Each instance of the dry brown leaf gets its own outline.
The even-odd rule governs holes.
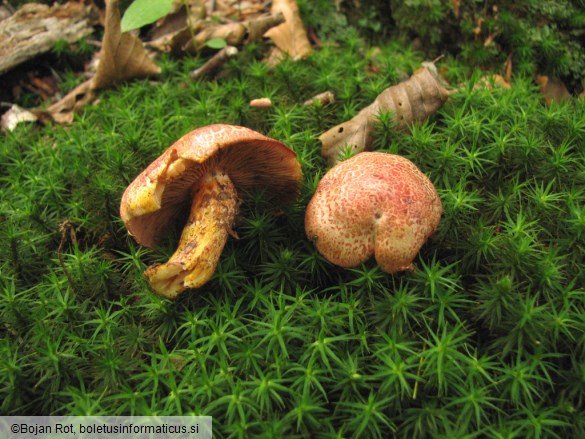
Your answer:
[[[294,59],[300,59],[309,55],[312,50],[302,21],[299,14],[298,6],[296,0],[273,0],[271,10],[272,14],[282,13],[285,18],[285,23],[271,29],[263,35],[272,39],[276,46]]]
[[[557,78],[550,78],[545,75],[536,75],[536,83],[540,86],[540,90],[547,104],[551,104],[553,102],[561,102],[567,100],[571,96],[563,82]]]
[[[119,0],[106,0],[106,23],[99,63],[96,74],[93,79],[92,89],[101,89],[132,78],[160,74],[160,69],[149,57],[140,40],[134,35],[128,32],[122,33],[120,26]]]
[[[74,114],[95,98],[95,94],[92,88],[93,79],[88,79],[88,80],[79,85],[70,92],[64,97],[50,106],[43,113],[47,115],[57,123],[66,124],[73,122]]]
[[[386,89],[367,107],[363,109],[353,118],[334,127],[322,134],[319,138],[322,143],[322,156],[331,164],[336,163],[340,154],[345,147],[351,147],[354,152],[360,152],[369,148],[372,142],[372,130],[380,112],[394,112],[394,121],[398,129],[407,129],[412,123],[422,121],[434,114],[446,101],[451,93],[442,83],[432,63],[429,67],[425,66],[417,70],[409,79]]]
[[[118,0],[107,0],[106,5],[105,30],[99,57],[99,62],[95,76],[82,83],[57,102],[53,104],[45,111],[38,112],[49,116],[58,123],[72,123],[75,112],[94,100],[96,90],[114,85],[119,82],[137,77],[158,74],[161,70],[147,55],[145,50],[137,36],[127,33],[121,33],[120,22],[120,16]]]
[[[9,110],[2,115],[0,123],[2,129],[8,131],[13,131],[19,123],[24,122],[34,122],[38,120],[38,117],[34,113],[19,106],[14,103]]]

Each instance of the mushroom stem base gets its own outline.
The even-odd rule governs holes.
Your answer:
[[[157,294],[169,298],[174,298],[187,288],[198,288],[207,282],[213,275],[229,234],[233,234],[231,229],[238,210],[238,199],[236,189],[227,175],[222,173],[212,172],[203,176],[198,183],[198,190],[194,193],[192,205],[187,222],[182,232],[178,247],[172,257],[166,263],[149,267],[145,272],[152,288]]]

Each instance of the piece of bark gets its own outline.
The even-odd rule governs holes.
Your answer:
[[[417,70],[409,79],[386,89],[378,95],[374,102],[360,111],[355,117],[332,128],[322,134],[319,138],[322,143],[322,156],[331,164],[335,164],[338,160],[345,147],[349,147],[356,153],[369,149],[373,140],[372,133],[380,112],[392,112],[395,125],[397,129],[408,130],[411,124],[425,120],[439,109],[446,101],[448,97],[452,92],[445,88],[433,64],[429,63]]]
[[[238,54],[238,49],[233,46],[226,46],[219,51],[204,64],[200,67],[189,74],[190,78],[194,80],[198,79],[206,75],[211,73],[217,69],[222,65],[230,58]]]
[[[23,5],[17,12],[0,22],[0,75],[18,65],[52,49],[57,41],[63,40],[72,43],[92,33],[96,17],[95,10],[91,7],[75,2],[70,2],[62,5],[56,4],[50,7],[46,5],[31,3]]]

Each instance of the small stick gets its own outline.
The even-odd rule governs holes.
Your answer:
[[[234,56],[238,53],[238,49],[233,46],[226,46],[209,59],[205,64],[190,73],[190,78],[194,80],[198,79],[210,73],[218,68],[223,64],[230,58]]]

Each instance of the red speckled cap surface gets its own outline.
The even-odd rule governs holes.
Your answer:
[[[442,211],[441,203],[437,192],[430,180],[408,159],[396,155],[374,152],[363,152],[333,167],[321,180],[307,208],[305,216],[305,228],[308,238],[314,242],[319,252],[332,263],[344,267],[354,267],[374,256],[383,271],[394,273],[408,268],[422,246],[435,230],[439,223]]]

